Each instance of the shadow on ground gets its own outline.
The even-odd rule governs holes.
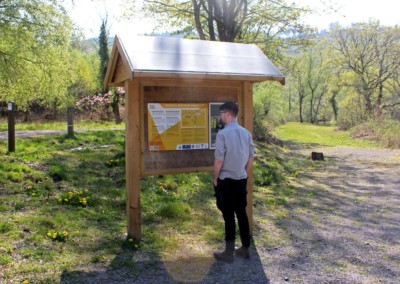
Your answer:
[[[265,274],[261,260],[254,245],[251,249],[251,260],[246,260],[235,257],[234,263],[230,264],[217,261],[212,257],[193,257],[183,256],[175,260],[164,260],[160,257],[153,259],[149,259],[141,255],[139,251],[132,251],[122,247],[120,251],[108,266],[94,271],[78,270],[64,270],[61,276],[60,283],[108,283],[210,283],[271,283]]]

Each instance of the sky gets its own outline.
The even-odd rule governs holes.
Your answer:
[[[304,22],[318,28],[319,30],[328,29],[330,24],[337,22],[344,26],[348,26],[353,22],[366,22],[371,19],[379,20],[382,25],[400,25],[400,19],[399,15],[400,5],[400,1],[396,0],[296,0],[297,5],[302,6],[308,6],[317,12],[303,19]],[[128,0],[76,0],[67,2],[69,7],[68,12],[75,23],[83,29],[86,38],[98,37],[100,30],[101,20],[108,15],[109,33],[112,38],[116,33],[129,31],[133,34],[152,33],[153,27],[148,20],[136,18],[128,20],[123,17],[124,4]],[[334,9],[326,9],[331,6]],[[141,0],[131,0],[136,2]]]

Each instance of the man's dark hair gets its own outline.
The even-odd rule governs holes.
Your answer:
[[[227,102],[225,103],[219,107],[220,112],[221,111],[225,111],[230,112],[236,118],[239,111],[237,104],[234,102]]]

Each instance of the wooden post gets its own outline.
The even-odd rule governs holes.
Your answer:
[[[74,109],[73,107],[68,107],[67,112],[67,123],[68,137],[72,138],[73,137],[74,137],[73,123]]]
[[[253,133],[253,84],[250,82],[244,82],[243,90],[242,103],[243,125],[250,133]],[[253,235],[253,179],[254,181],[253,174],[253,169],[248,173],[247,194],[247,208],[246,208],[249,220],[250,235]]]
[[[11,152],[15,152],[15,106],[14,102],[9,102],[8,105],[8,151]]]
[[[141,141],[140,137],[141,133],[140,110],[140,92],[138,80],[129,80],[125,82],[126,96],[126,135],[125,139],[126,170],[127,209],[127,216],[128,222],[127,229],[128,237],[131,237],[137,240],[141,240],[141,225],[140,192],[140,178],[141,174],[140,170],[141,162],[141,151],[140,153],[141,145]]]

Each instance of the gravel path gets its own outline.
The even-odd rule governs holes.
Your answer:
[[[400,150],[338,148],[311,149],[323,153],[328,161],[320,162],[315,172],[303,172],[297,187],[309,192],[310,200],[309,210],[299,207],[293,206],[290,216],[284,219],[280,227],[285,229],[288,239],[283,246],[270,251],[258,250],[266,274],[271,283],[283,283],[286,276],[290,283],[400,283],[400,157]],[[295,150],[300,154],[309,155],[312,151],[308,150]]]
[[[291,201],[287,212],[278,221],[275,215],[265,209],[255,208],[255,221],[256,227],[254,237],[256,245],[251,248],[251,260],[236,259],[232,265],[213,261],[211,248],[202,242],[182,243],[182,247],[175,254],[160,258],[156,262],[140,252],[133,254],[122,251],[115,257],[115,262],[128,261],[132,263],[132,271],[127,271],[111,265],[102,269],[96,269],[89,273],[86,269],[64,272],[61,278],[61,283],[400,283],[400,177],[400,150],[357,149],[347,148],[324,148],[312,150],[323,152],[327,160],[319,162],[313,172],[305,169],[294,186],[308,197],[306,206],[301,203],[305,200]],[[279,232],[283,238],[280,244],[275,246],[268,242],[268,235],[272,232]],[[292,149],[294,155],[301,155],[307,159],[312,149]]]

